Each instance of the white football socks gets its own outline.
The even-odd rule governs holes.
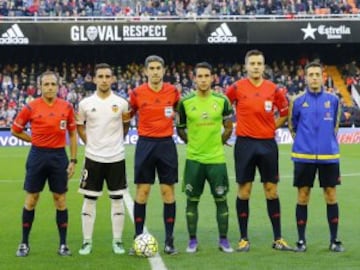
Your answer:
[[[112,225],[113,239],[120,242],[122,241],[122,235],[124,227],[125,216],[124,205],[123,199],[111,199],[111,215]]]
[[[84,242],[91,242],[92,240],[93,233],[95,220],[96,218],[96,200],[93,200],[85,198],[84,199],[82,210],[82,217],[81,215],[82,220],[82,224],[83,238]]]

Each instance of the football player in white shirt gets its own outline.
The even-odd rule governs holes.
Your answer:
[[[125,252],[122,242],[122,236],[125,214],[123,198],[123,193],[127,186],[125,167],[125,157],[124,138],[128,132],[130,119],[129,114],[129,103],[123,98],[114,94],[111,89],[111,85],[113,81],[113,73],[110,65],[104,63],[96,65],[94,81],[97,87],[94,94],[82,100],[79,104],[79,110],[76,121],[79,136],[85,144],[85,162],[80,185],[79,192],[84,195],[84,200],[82,208],[82,220],[83,242],[78,254],[85,255],[91,254],[92,248],[92,239],[96,213],[96,202],[98,197],[102,195],[103,185],[106,182],[111,203],[111,213],[113,240],[112,247],[115,254],[124,254]]]

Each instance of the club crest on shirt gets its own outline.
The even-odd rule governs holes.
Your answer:
[[[214,103],[213,106],[214,111],[217,111],[218,109],[218,104],[216,103]]]
[[[326,101],[325,103],[324,101],[324,108],[330,108],[330,101]]]
[[[59,126],[61,130],[65,130],[67,125],[67,121],[65,120],[61,120],[60,122],[60,126]]]
[[[115,114],[116,113],[119,111],[119,106],[115,104],[113,105],[112,106],[112,110]]]

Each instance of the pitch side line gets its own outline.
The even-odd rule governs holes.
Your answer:
[[[167,270],[167,268],[164,263],[164,262],[158,252],[154,257],[151,257],[147,259],[149,260],[151,267],[151,269],[156,270]],[[124,193],[124,201],[130,217],[133,223],[134,223],[133,214],[133,210],[134,202],[128,190],[127,189]],[[144,228],[144,232],[148,232],[147,228],[145,226]]]

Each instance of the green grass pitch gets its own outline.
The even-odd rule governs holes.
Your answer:
[[[262,187],[258,179],[254,185],[250,206],[249,234],[251,242],[251,249],[249,253],[241,253],[223,254],[217,248],[217,229],[215,217],[215,206],[207,186],[200,202],[198,231],[199,253],[189,255],[185,253],[188,238],[185,220],[185,196],[181,191],[181,184],[177,184],[177,218],[175,230],[175,243],[180,252],[177,256],[168,256],[163,253],[164,230],[162,219],[162,205],[158,185],[154,185],[148,204],[146,225],[149,230],[160,242],[160,255],[167,269],[175,270],[222,269],[226,270],[239,269],[258,269],[262,270],[299,269],[359,269],[360,235],[359,231],[360,223],[359,199],[360,195],[360,172],[359,167],[360,145],[341,145],[341,159],[342,184],[338,189],[338,200],[340,207],[340,215],[339,238],[343,241],[346,251],[340,254],[335,254],[328,251],[329,237],[326,215],[326,209],[321,189],[316,185],[311,194],[307,231],[308,251],[303,254],[271,250],[272,236],[271,226],[266,212],[266,206]],[[82,241],[80,212],[82,204],[82,196],[77,193],[81,164],[77,164],[77,175],[70,180],[68,196],[69,222],[68,243],[73,253],[71,257],[62,258],[57,255],[58,237],[55,222],[55,212],[51,195],[46,187],[40,198],[30,239],[31,251],[27,258],[16,258],[15,252],[21,237],[21,211],[24,201],[23,183],[25,163],[28,147],[0,147],[0,270],[51,269],[79,270],[84,269],[113,269],[140,270],[151,269],[151,265],[147,259],[139,258],[126,255],[113,255],[111,246],[110,202],[106,193],[98,200],[96,221],[93,242],[93,252],[88,256],[81,256],[77,253]],[[292,164],[290,158],[290,145],[280,145],[280,163],[281,181],[279,185],[282,213],[283,236],[292,246],[297,239],[295,220],[296,189],[292,187]],[[236,188],[234,176],[232,148],[226,146],[226,151],[231,187],[228,197],[230,216],[229,237],[233,246],[236,247],[239,235],[235,212],[235,200]],[[127,146],[127,170],[130,194],[134,195],[133,174],[133,160],[134,146]],[[131,220],[127,215],[123,239],[127,250],[131,246],[134,229]],[[185,146],[178,146],[180,167],[179,174],[181,180],[185,155]],[[79,160],[83,159],[83,148],[79,148]]]

